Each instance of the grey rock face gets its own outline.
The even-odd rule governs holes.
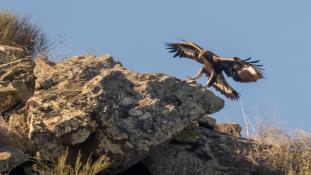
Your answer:
[[[25,154],[22,150],[18,149],[19,148],[11,147],[1,146],[0,149],[0,172],[7,171],[25,162],[29,159],[29,155]]]
[[[146,157],[149,152],[170,139],[194,121],[204,115],[211,114],[223,108],[224,101],[199,85],[191,85],[178,79],[160,73],[148,74],[139,74],[128,70],[108,56],[99,57],[91,56],[77,56],[64,61],[58,64],[51,64],[45,60],[38,59],[34,70],[34,74],[36,78],[35,93],[28,101],[24,113],[29,127],[28,136],[36,148],[37,154],[44,158],[54,158],[68,147],[70,152],[81,150],[85,157],[92,153],[95,158],[105,154],[111,159],[111,171],[132,165]]]
[[[201,127],[209,128],[210,129],[214,129],[216,125],[216,119],[213,118],[206,114],[207,115],[205,115],[198,119],[198,125]]]
[[[201,128],[188,128],[183,131],[168,144],[154,152],[150,157],[143,162],[145,165],[153,175],[241,175],[254,174],[256,167],[248,160],[237,153],[240,149],[250,147],[250,141],[241,139],[235,137],[219,133],[210,129],[199,127]]]

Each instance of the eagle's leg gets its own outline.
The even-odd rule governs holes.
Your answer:
[[[204,87],[206,88],[207,87],[211,87],[215,80],[216,76],[215,72],[212,72],[210,77],[209,77],[208,81],[205,85]]]
[[[202,74],[203,76],[204,71],[204,67],[202,66],[199,70],[196,75],[192,77],[188,77],[188,79],[196,81],[197,80],[200,78],[201,78]]]

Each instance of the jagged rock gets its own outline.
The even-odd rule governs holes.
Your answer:
[[[6,120],[10,114],[15,111],[23,107],[27,101],[32,95],[34,91],[35,78],[33,74],[34,64],[31,58],[24,58],[26,59],[21,59],[8,63],[0,65],[0,97],[1,101],[0,106],[0,115],[3,115]]]
[[[214,128],[216,124],[216,119],[213,118],[206,114],[207,115],[205,115],[198,119],[198,126],[207,128],[211,129],[215,129]]]
[[[235,123],[218,123],[216,124],[214,129],[219,132],[222,133],[230,135],[237,137],[241,137],[241,126],[239,124]]]
[[[193,121],[203,116],[220,110],[224,104],[223,100],[217,97],[211,92],[199,85],[189,84],[178,79],[160,73],[146,74],[139,74],[125,69],[120,63],[116,62],[109,56],[98,57],[92,56],[76,56],[55,65],[43,59],[37,59],[34,73],[36,78],[35,93],[28,101],[23,113],[28,121],[28,135],[37,150],[37,154],[43,158],[54,158],[64,151],[69,147],[69,152],[75,152],[82,149],[82,154],[87,157],[91,152],[95,158],[105,154],[110,158],[112,172],[132,165],[146,157],[150,151],[155,149],[160,145],[168,141]]]
[[[149,158],[142,162],[152,175],[231,175],[252,174],[256,171],[256,167],[244,157],[241,156],[238,152],[249,147],[250,143],[248,140],[219,133],[210,129],[204,128],[203,127],[197,128],[192,127],[184,130],[168,144],[154,151]]]
[[[6,147],[2,145],[1,144],[0,151],[0,173],[4,171],[7,171],[29,160],[29,155],[25,154],[23,151],[17,148],[13,147]]]

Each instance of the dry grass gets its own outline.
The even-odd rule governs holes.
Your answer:
[[[10,61],[10,59],[14,59],[27,56],[33,56],[39,53],[41,53],[47,50],[47,41],[45,35],[41,31],[38,26],[32,23],[28,17],[23,16],[19,16],[10,12],[6,11],[0,11],[0,46],[6,46],[16,48],[20,48],[24,51],[21,53],[20,51],[16,56],[16,53],[10,53],[4,58],[2,55],[2,59],[3,59],[7,59],[3,61]],[[15,56],[15,58],[12,57]]]
[[[68,162],[68,152],[67,150],[64,154],[59,157],[56,161],[52,161],[51,165],[43,161],[37,160],[35,161],[38,168],[37,169],[37,173],[45,175],[95,175],[107,168],[109,165],[109,159],[104,155],[99,158],[95,161],[92,161],[91,156],[85,161],[81,161],[81,153],[79,152],[74,164],[75,165],[70,165]]]
[[[254,144],[250,148],[238,151],[241,154],[258,166],[259,170],[259,173],[264,175],[266,174],[303,175],[311,175],[311,134],[301,130],[298,130],[291,134],[282,128],[277,120],[270,122],[263,120],[257,119],[254,125],[249,124],[249,126],[253,126],[251,131],[249,131],[249,138],[254,140]]]

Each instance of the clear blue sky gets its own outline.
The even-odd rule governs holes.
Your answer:
[[[195,73],[201,67],[195,62],[184,59],[173,59],[164,47],[164,42],[172,42],[182,39],[195,41],[202,46],[215,52],[220,55],[228,57],[237,56],[242,58],[251,57],[258,59],[264,64],[266,79],[254,84],[240,84],[230,81],[232,85],[242,96],[240,102],[233,102],[226,99],[225,109],[214,115],[219,121],[232,121],[242,123],[241,102],[250,117],[258,115],[270,118],[275,114],[289,129],[300,128],[311,131],[310,101],[311,97],[311,59],[310,55],[311,47],[311,1],[303,0],[296,1],[290,0],[262,0],[258,1],[240,0],[229,1],[225,0],[199,0],[195,1],[177,0],[159,0],[155,1],[141,0],[94,0],[90,1],[72,0],[56,0],[52,1],[32,0],[27,1],[9,0],[0,0],[0,8],[10,10],[31,16],[34,21],[42,27],[52,41],[57,41],[60,35],[64,36],[65,42],[57,51],[62,55],[73,55],[85,53],[93,53],[98,55],[109,53],[120,61],[128,68],[137,72],[160,72],[183,79]]]

